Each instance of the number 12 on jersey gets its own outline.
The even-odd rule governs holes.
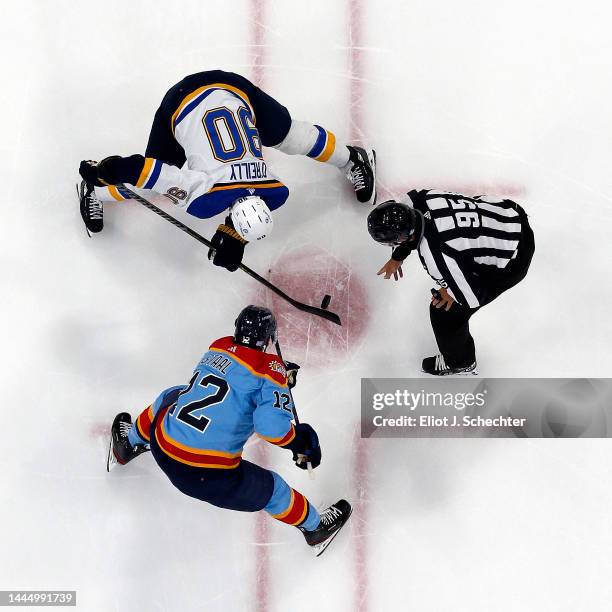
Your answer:
[[[275,398],[274,405],[275,408],[279,408],[293,414],[292,410],[290,406],[291,400],[290,395],[286,393],[281,393],[275,390],[273,393]]]
[[[200,371],[196,371],[193,376],[188,387],[180,393],[176,400],[178,404],[181,397],[190,393],[195,389],[195,393],[196,397],[203,393],[200,388],[207,389],[211,387],[215,389],[214,393],[205,397],[189,402],[181,407],[175,417],[178,420],[202,433],[206,430],[211,421],[211,419],[201,414],[196,417],[193,413],[207,407],[222,403],[230,389],[228,383],[223,379],[214,375],[210,374],[205,375],[199,382],[197,386],[195,386],[196,381],[201,375]],[[170,411],[170,415],[173,416],[176,408],[176,402]]]

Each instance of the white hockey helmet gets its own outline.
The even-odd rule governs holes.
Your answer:
[[[256,240],[260,240],[266,237],[271,231],[273,227],[273,221],[270,209],[260,197],[256,196],[247,196],[236,199],[230,209],[230,214],[235,229],[240,235],[244,239],[250,242]]]

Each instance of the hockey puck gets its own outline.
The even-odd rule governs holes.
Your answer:
[[[325,310],[327,309],[331,301],[331,295],[327,294],[326,294],[323,299],[321,303],[321,308]]]
[[[365,285],[358,272],[341,259],[330,255],[329,251],[314,245],[307,245],[288,249],[279,254],[271,267],[270,282],[276,285],[293,298],[320,308],[321,301],[328,294],[332,295],[328,309],[337,313],[342,320],[342,327],[332,324],[322,318],[298,310],[284,299],[256,284],[248,298],[253,303],[268,307],[273,311],[278,325],[278,333],[293,361],[319,369],[345,362],[354,357],[354,352],[359,346],[370,324],[371,310]]]

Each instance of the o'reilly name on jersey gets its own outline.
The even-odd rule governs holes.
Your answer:
[[[261,161],[255,161],[253,162],[247,162],[231,164],[231,172],[230,181],[233,180],[237,181],[246,180],[263,179],[267,178],[267,167],[265,162]]]

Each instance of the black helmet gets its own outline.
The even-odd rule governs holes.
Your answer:
[[[267,347],[270,341],[275,339],[277,326],[275,318],[272,312],[266,308],[253,305],[249,305],[240,312],[235,322],[234,342],[240,344],[264,351]]]
[[[393,200],[389,200],[378,205],[370,213],[367,220],[369,233],[374,240],[380,243],[395,246],[400,244],[407,240],[414,235],[418,227],[419,222],[416,211],[406,204],[400,203]]]

